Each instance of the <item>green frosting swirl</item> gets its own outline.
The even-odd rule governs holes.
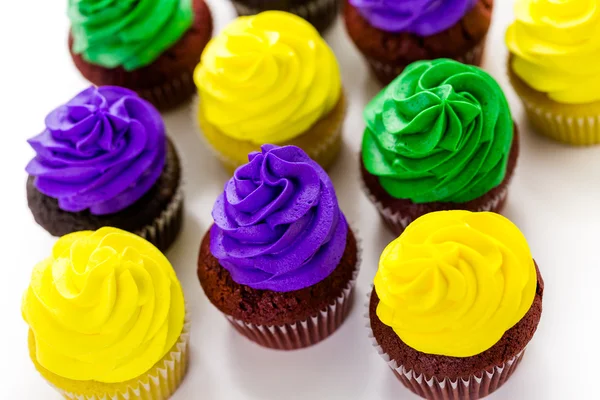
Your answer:
[[[82,55],[86,61],[108,68],[122,67],[129,72],[151,63],[163,52],[174,44],[190,27],[194,18],[191,0],[69,0],[68,14],[72,24],[73,52]]]
[[[442,201],[462,203],[475,199],[500,184],[504,178],[513,137],[513,122],[507,101],[497,82],[483,70],[448,59],[414,62],[367,105],[364,114],[367,126],[363,137],[362,152],[365,167],[372,174],[378,176],[382,186],[391,196],[419,203]]]

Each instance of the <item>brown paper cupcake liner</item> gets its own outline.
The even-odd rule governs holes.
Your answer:
[[[153,366],[150,370],[138,377],[126,382],[111,384],[100,384],[107,389],[105,394],[98,387],[91,389],[83,383],[81,384],[82,390],[72,391],[59,387],[59,382],[54,383],[50,380],[55,376],[36,364],[36,367],[51,386],[59,392],[65,399],[74,400],[165,400],[171,397],[179,387],[186,374],[188,366],[190,333],[190,317],[186,307],[186,314],[183,329],[177,341],[165,356]]]
[[[358,237],[357,231],[353,230],[357,238],[357,259],[355,269],[350,280],[334,302],[305,320],[283,325],[272,326],[251,324],[234,318],[228,315],[224,315],[234,328],[241,334],[252,341],[264,347],[280,350],[294,350],[311,346],[325,339],[335,332],[342,324],[350,311],[353,297],[353,291],[362,261],[362,252],[361,241]]]
[[[370,57],[365,57],[371,69],[375,75],[382,84],[387,85],[403,72],[406,67],[413,62],[403,63],[386,63]],[[481,64],[484,52],[486,40],[485,37],[481,42],[461,56],[451,57],[457,61],[467,64],[479,66]]]
[[[415,394],[430,400],[477,400],[489,395],[503,385],[516,369],[523,357],[525,349],[521,350],[518,354],[501,364],[479,372],[466,378],[452,379],[448,378],[428,377],[403,366],[389,356],[378,343],[371,328],[369,313],[369,300],[367,300],[365,317],[368,336],[376,350],[390,368],[398,380],[407,388]],[[366,297],[371,298],[371,290]]]
[[[362,189],[369,199],[376,207],[382,219],[392,232],[398,235],[402,233],[408,226],[411,223],[416,219],[411,216],[405,216],[386,207],[374,196],[365,184],[361,182]],[[469,211],[478,212],[489,211],[491,212],[500,213],[504,207],[508,193],[508,188],[506,188],[499,192],[496,196],[492,198],[486,203],[477,209]]]
[[[309,22],[321,33],[325,31],[332,24],[336,17],[340,6],[340,0],[313,0],[301,5],[285,11],[298,15]],[[231,0],[239,16],[254,15],[267,10],[271,9],[268,1],[266,1],[263,7],[254,7],[239,1]]]
[[[183,222],[183,211],[184,197],[182,188],[180,185],[175,194],[168,205],[154,221],[149,225],[134,233],[154,244],[163,253],[172,245],[181,229]]]

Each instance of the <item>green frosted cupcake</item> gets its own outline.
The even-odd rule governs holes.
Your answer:
[[[472,211],[489,211],[500,212],[506,200],[509,183],[516,165],[519,147],[517,132],[505,96],[497,82],[483,70],[448,59],[413,63],[397,78],[368,104],[364,112],[366,126],[362,143],[361,170],[365,191],[389,227],[398,235],[408,224],[420,216],[435,211],[461,209]]]
[[[131,89],[161,109],[171,108],[189,99],[195,90],[192,75],[204,48],[210,39],[213,27],[211,13],[204,0],[156,0],[134,1],[128,0],[99,2],[95,0],[69,0],[68,15],[71,22],[69,46],[73,61],[84,77],[97,86],[119,86]]]

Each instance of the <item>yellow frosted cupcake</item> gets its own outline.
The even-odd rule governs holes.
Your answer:
[[[511,221],[496,213],[454,210],[428,213],[412,222],[401,235],[387,246],[381,255],[368,306],[368,326],[372,343],[399,380],[414,393],[430,400],[475,400],[485,397],[500,388],[511,376],[519,364],[536,331],[542,315],[544,283],[525,237]]]
[[[512,85],[522,100],[529,119],[538,132],[559,141],[575,145],[588,145],[600,143],[600,6],[597,1],[581,0],[517,0],[515,7],[515,22],[507,29],[506,42],[510,51],[509,64],[509,74]]]
[[[126,400],[147,399],[159,400],[169,398],[181,383],[187,368],[189,332],[189,325],[186,319],[183,293],[172,266],[163,254],[147,241],[133,234],[114,228],[107,227],[94,231],[83,231],[65,235],[57,241],[50,256],[34,267],[30,285],[23,298],[22,313],[30,328],[28,341],[30,356],[40,374],[67,399],[89,400],[96,399]]]
[[[332,164],[341,147],[341,133],[346,107],[338,64],[334,54],[314,27],[301,18],[289,13],[277,11],[268,11],[254,16],[237,18],[207,45],[195,73],[195,80],[199,94],[199,103],[196,112],[202,136],[230,171],[247,162],[249,152],[259,151],[261,144],[295,145],[306,151],[310,157],[326,168]]]

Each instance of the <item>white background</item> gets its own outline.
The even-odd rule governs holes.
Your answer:
[[[364,260],[358,283],[354,309],[345,324],[331,338],[309,349],[292,352],[280,352],[264,349],[237,335],[204,295],[196,277],[196,258],[201,238],[211,223],[210,209],[228,176],[215,159],[200,143],[187,106],[164,116],[168,129],[183,159],[186,202],[185,228],[168,254],[183,285],[192,315],[191,363],[188,375],[173,399],[287,399],[380,399],[384,400],[417,399],[397,381],[371,346],[364,327],[363,304],[375,272],[380,252],[393,237],[382,225],[375,210],[359,189],[357,156],[364,126],[361,116],[363,106],[379,89],[347,36],[341,19],[326,37],[339,59],[350,105],[345,125],[343,153],[331,172],[341,207],[363,238]],[[600,271],[600,148],[570,148],[535,135],[527,125],[521,105],[507,82],[505,69],[506,51],[502,36],[512,16],[511,1],[497,1],[484,66],[505,88],[515,118],[522,131],[522,151],[505,213],[525,233],[546,283],[543,314],[539,328],[521,364],[509,382],[489,399],[589,399],[600,374],[600,319],[598,286]],[[27,328],[21,317],[20,302],[34,264],[48,255],[55,240],[35,223],[26,204],[24,167],[33,154],[25,140],[43,130],[45,115],[89,85],[73,67],[67,49],[66,0],[3,1],[0,13],[0,78],[0,171],[1,175],[0,268],[0,399],[60,399],[37,373],[28,358],[26,342]],[[218,32],[235,14],[226,0],[209,0]]]

